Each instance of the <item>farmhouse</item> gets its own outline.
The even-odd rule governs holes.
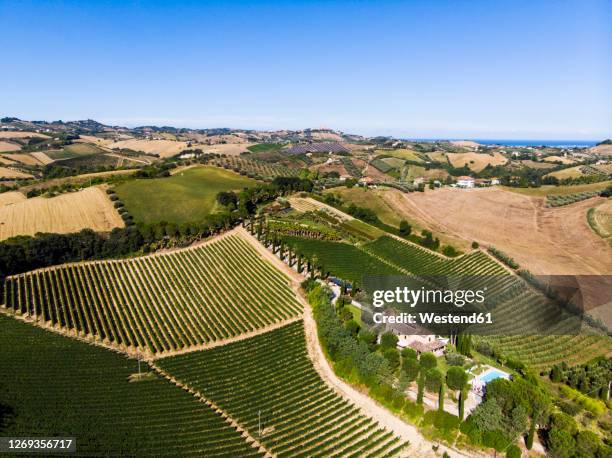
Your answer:
[[[474,178],[467,176],[459,176],[457,180],[457,186],[463,188],[474,188],[475,182]]]
[[[419,354],[426,352],[431,352],[437,357],[443,356],[448,340],[439,338],[426,329],[416,325],[399,323],[390,323],[386,322],[386,331],[391,332],[399,337],[397,345],[400,350],[408,347],[413,349]]]

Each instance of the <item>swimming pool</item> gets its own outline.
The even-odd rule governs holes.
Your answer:
[[[501,378],[509,379],[510,375],[509,374],[504,372],[497,369],[490,369],[490,370],[483,374],[479,376],[479,379],[486,384],[496,379]]]

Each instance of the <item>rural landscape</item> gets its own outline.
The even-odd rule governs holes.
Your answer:
[[[612,350],[610,300],[612,265],[612,142],[606,139],[593,146],[513,146],[462,141],[418,141],[351,135],[329,129],[273,131],[108,126],[94,121],[38,122],[5,117],[0,120],[4,169],[0,196],[1,350],[0,431],[3,436],[76,437],[80,456],[154,454],[189,456],[489,456],[610,456]],[[363,279],[372,274],[426,279],[460,275],[486,282],[500,323],[488,334],[465,330],[451,335],[425,334],[409,326],[375,323]],[[564,297],[568,281],[579,294]]]
[[[166,458],[612,458],[612,46],[612,2],[604,0],[522,1],[513,2],[420,0],[399,1],[301,0],[260,1],[0,0],[0,29],[3,33],[0,79],[0,457]]]

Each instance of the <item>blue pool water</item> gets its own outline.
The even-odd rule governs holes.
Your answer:
[[[479,377],[485,384],[490,382],[498,378],[507,378],[508,376],[509,375],[504,372],[500,371],[496,369],[494,369],[484,375]]]

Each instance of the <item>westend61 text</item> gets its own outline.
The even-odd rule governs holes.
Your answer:
[[[485,313],[481,312],[463,315],[429,313],[425,312],[416,314],[410,313],[403,313],[395,315],[386,315],[380,312],[373,313],[373,321],[377,324],[386,323],[393,324],[397,323],[402,324],[487,324],[493,324],[492,316],[490,312]]]

